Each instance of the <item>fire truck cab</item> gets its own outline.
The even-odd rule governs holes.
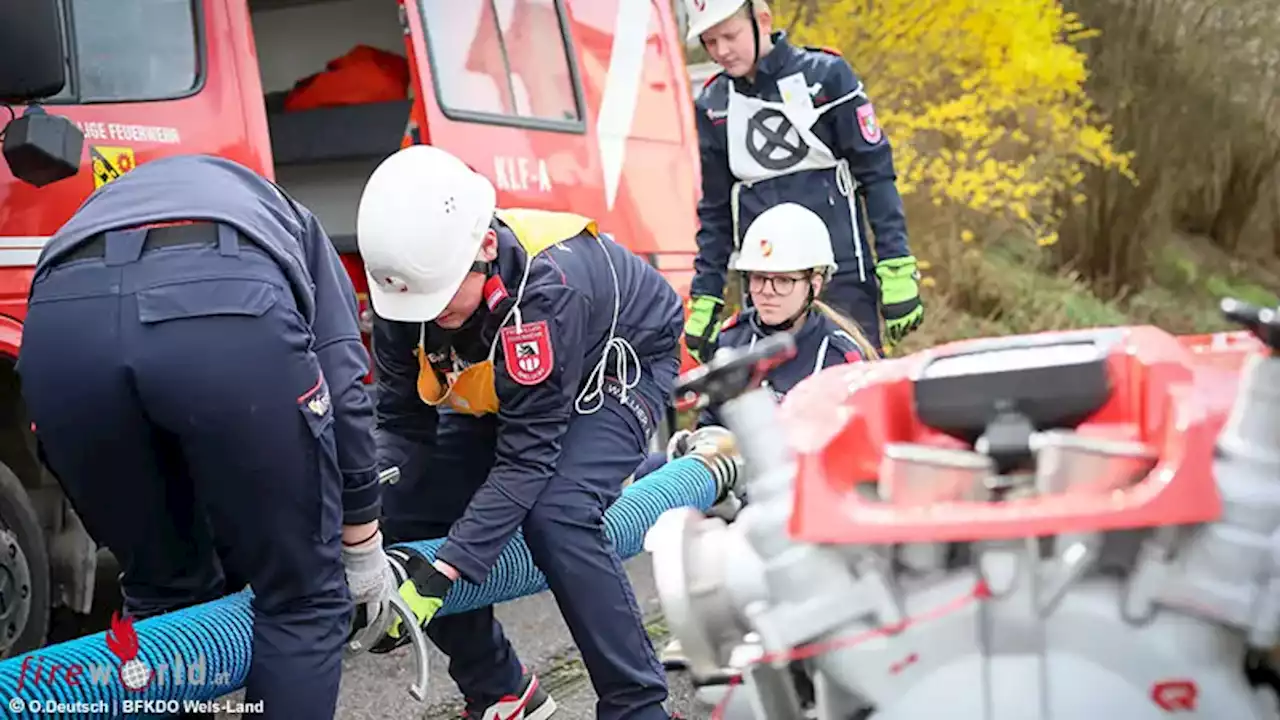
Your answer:
[[[206,153],[232,158],[273,179],[317,214],[340,251],[368,316],[365,279],[354,238],[356,208],[363,184],[378,162],[406,142],[431,143],[456,154],[496,184],[500,205],[568,210],[595,217],[620,243],[650,259],[682,294],[687,294],[695,248],[698,151],[684,50],[670,0],[61,0],[29,0],[56,3],[66,53],[66,83],[58,94],[40,101],[46,112],[73,120],[85,137],[79,173],[41,188],[18,181],[0,164],[0,546],[0,626],[0,657],[42,646],[54,606],[85,614],[92,605],[97,550],[38,458],[12,366],[19,350],[32,269],[44,243],[92,191],[142,163],[177,153]],[[408,75],[404,94],[359,103],[337,96],[301,104],[291,91],[361,45],[402,58]]]

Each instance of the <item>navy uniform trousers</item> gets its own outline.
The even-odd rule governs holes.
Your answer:
[[[217,548],[225,553],[226,565],[245,575],[254,592],[253,652],[245,699],[262,702],[266,716],[286,720],[333,718],[340,684],[342,651],[352,611],[341,559],[341,489],[329,408],[309,401],[327,394],[307,323],[298,311],[289,285],[278,265],[227,226],[200,225],[117,232],[88,241],[33,285],[20,361],[23,394],[46,459],[91,535],[120,559],[125,612],[141,618],[216,598],[227,590]]]
[[[670,720],[662,705],[667,697],[666,676],[645,631],[642,616],[622,562],[603,528],[604,511],[620,495],[621,485],[645,456],[648,438],[672,392],[679,369],[679,358],[669,357],[644,364],[639,385],[629,391],[627,406],[606,392],[603,406],[592,415],[574,414],[565,435],[556,472],[532,506],[522,526],[523,537],[538,568],[543,572],[575,643],[580,650],[598,699],[597,719]],[[435,449],[425,455],[427,466],[412,469],[395,486],[384,486],[384,529],[391,541],[443,537],[465,510],[473,494],[486,479],[493,460],[497,426],[495,416],[476,417],[441,410]],[[522,672],[520,661],[489,606],[466,613],[438,617],[429,624],[427,634],[450,659],[449,672],[470,705],[484,707],[516,689]]]

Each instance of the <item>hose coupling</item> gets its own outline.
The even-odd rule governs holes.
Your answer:
[[[727,500],[738,487],[739,480],[743,472],[743,459],[738,450],[735,435],[722,426],[705,426],[694,431],[682,430],[673,435],[668,445],[668,459],[690,456],[695,458],[708,469],[717,485],[717,503]]]

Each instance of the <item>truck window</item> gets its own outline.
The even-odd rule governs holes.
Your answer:
[[[532,120],[580,127],[579,90],[569,52],[569,44],[560,0],[458,0],[422,4],[431,65],[442,109],[449,115],[486,115],[489,122]]]
[[[106,102],[162,100],[186,96],[198,87],[201,71],[195,0],[69,0],[69,21],[75,60],[75,85],[68,99],[81,102]]]

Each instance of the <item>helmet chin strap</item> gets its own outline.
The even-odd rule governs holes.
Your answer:
[[[752,27],[752,31],[754,47],[753,54],[753,68],[760,60],[761,41],[760,36],[760,31],[752,0],[748,0],[745,4]]]
[[[471,265],[468,273],[477,273],[487,279],[483,290],[484,297],[464,323],[464,325],[470,324],[475,318],[483,316],[482,310],[487,310],[489,297],[494,289],[490,287],[490,280],[496,276],[496,268],[493,262],[476,260]],[[501,291],[505,298],[505,288],[500,285]]]

